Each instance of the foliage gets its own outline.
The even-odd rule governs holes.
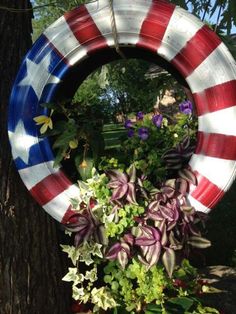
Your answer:
[[[212,24],[215,30],[218,29],[226,33],[228,36],[231,32],[233,25],[236,26],[236,4],[234,0],[217,0],[213,1],[209,0],[190,0],[192,1],[184,0],[170,0],[171,2],[191,11],[192,13],[210,24]],[[214,16],[217,16],[216,20],[215,20]]]
[[[184,163],[184,154],[188,154],[187,159],[189,159],[189,154],[193,153],[194,143],[197,125],[196,119],[194,119],[191,115],[179,113],[176,116],[169,118],[164,117],[160,125],[157,125],[155,118],[163,116],[161,114],[151,115],[144,115],[143,119],[137,119],[130,123],[129,127],[126,128],[129,130],[128,134],[129,138],[125,140],[122,149],[124,155],[126,159],[128,158],[129,163],[134,163],[137,169],[142,169],[143,174],[149,176],[149,178],[154,178],[158,181],[162,181],[173,174],[173,170],[170,166],[167,173],[166,171],[166,164],[170,165],[171,161],[171,157],[167,159],[168,155],[163,155],[171,148],[175,147],[186,135],[189,140],[185,147],[179,148],[179,155],[172,156],[177,170],[177,166],[181,167],[185,165],[186,161]],[[143,136],[142,132],[144,129],[146,130]]]
[[[36,11],[34,15],[35,19],[33,21],[33,31],[34,29],[33,38],[34,40],[37,39],[42,32],[57,19],[67,11],[71,10],[76,7],[80,4],[87,2],[83,0],[58,0],[54,2],[55,1],[49,0],[35,0],[34,2],[34,6],[41,6],[41,10],[40,8]]]
[[[121,113],[125,115],[135,110],[136,112],[142,110],[149,113],[156,101],[157,95],[161,95],[165,89],[174,88],[177,90],[181,90],[181,88],[169,74],[163,72],[158,78],[148,79],[146,75],[150,66],[149,62],[143,60],[133,59],[128,60],[121,60],[113,62],[105,66],[106,70],[106,84],[104,88],[104,92],[102,99],[110,104],[110,110],[116,113]]]
[[[88,106],[100,106],[100,110],[104,113],[104,117],[106,121],[115,121],[115,115],[120,114],[125,115],[133,111],[133,107],[136,110],[141,110],[150,111],[155,103],[157,95],[160,91],[159,89],[167,88],[176,84],[174,79],[170,78],[168,84],[163,84],[163,76],[157,79],[151,80],[147,79],[145,75],[149,69],[150,63],[144,60],[132,59],[127,60],[122,60],[113,62],[104,66],[90,75],[82,84],[74,96],[75,101]]]
[[[168,309],[188,306],[195,313],[207,313],[198,300],[192,299],[195,294],[203,289],[197,280],[197,272],[182,258],[189,255],[191,247],[206,248],[210,246],[210,242],[202,237],[198,224],[206,218],[204,214],[200,214],[187,204],[186,197],[190,184],[197,184],[195,174],[188,168],[184,168],[192,153],[190,137],[194,138],[196,125],[189,106],[187,112],[185,103],[181,103],[179,107],[182,112],[173,117],[172,123],[160,113],[146,115],[142,112],[138,112],[135,120],[127,120],[124,125],[134,133],[127,139],[126,150],[115,158],[109,159],[107,155],[102,158],[101,175],[93,168],[87,178],[79,181],[80,193],[77,199],[71,200],[71,213],[65,225],[67,231],[73,234],[74,246],[61,246],[71,259],[73,266],[62,280],[72,282],[73,298],[96,313],[100,313],[100,309],[134,313],[142,311],[148,313],[168,313]],[[87,146],[93,137],[90,133],[90,127],[94,133],[96,119],[87,122],[88,116],[77,109],[73,103],[62,104],[46,104],[49,110],[54,110],[50,120],[56,114],[65,116],[66,122],[62,120],[53,122],[53,129],[47,132],[54,136],[54,147],[76,150],[84,140]],[[147,162],[154,140],[163,138],[168,134],[178,134],[172,137],[172,142],[167,140],[156,142],[161,154],[157,154],[156,162],[162,165],[162,176],[155,177],[150,170],[154,166]],[[136,149],[142,142],[146,145],[146,156],[142,155],[137,158]],[[35,119],[37,123],[44,122],[41,128],[45,125],[49,126],[48,119],[40,117]],[[148,163],[146,168],[137,167],[142,160]],[[87,162],[83,151],[83,163]]]
[[[189,168],[184,168],[179,156],[191,156],[191,151],[188,151],[190,140],[184,135],[195,134],[189,124],[191,113],[185,111],[185,123],[188,127],[179,129],[179,136],[176,142],[177,162],[180,166],[172,172],[173,178],[169,178],[163,181],[157,180],[151,176],[149,170],[145,175],[132,162],[132,157],[123,164],[120,159],[113,158],[110,163],[107,156],[103,159],[103,164],[107,159],[109,166],[116,166],[116,170],[105,166],[105,172],[100,174],[93,168],[90,178],[85,181],[80,181],[80,194],[77,199],[72,199],[71,214],[65,226],[67,230],[73,234],[74,246],[63,245],[62,249],[71,258],[73,266],[62,280],[72,282],[73,299],[85,305],[95,313],[99,313],[101,308],[106,311],[114,309],[114,313],[122,312],[135,313],[139,312],[148,313],[167,313],[173,309],[182,309],[187,313],[209,313],[194,296],[203,289],[198,280],[197,272],[183,257],[188,255],[191,247],[200,248],[207,248],[211,243],[202,237],[198,224],[206,218],[204,214],[200,214],[187,204],[186,195],[190,184],[197,184],[195,176]],[[155,115],[148,119],[142,112],[138,112],[136,122],[125,121],[126,127],[136,131],[139,141],[145,141],[148,153],[154,143],[148,142],[151,132],[158,134],[166,118]],[[131,145],[137,139],[133,136],[127,140],[133,148],[126,152],[125,157],[134,155],[135,146]],[[144,128],[143,123],[148,131],[148,136],[144,137],[137,131]],[[164,157],[168,156],[168,152],[162,156],[158,155],[157,159],[162,159],[162,163],[168,165]],[[166,142],[158,145],[164,150]],[[173,126],[166,123],[166,131]],[[177,125],[183,123],[182,119],[177,120]],[[152,168],[151,163],[146,169]],[[181,103],[180,109],[184,111]]]
[[[104,147],[104,140],[101,133],[103,122],[103,118],[102,114],[96,106],[85,106],[82,104],[67,102],[60,102],[56,104],[41,104],[51,111],[50,116],[39,116],[33,119],[41,125],[40,132],[53,137],[54,139],[53,147],[57,153],[54,164],[55,167],[63,160],[70,158],[71,153],[74,159],[75,165],[82,179],[85,180],[91,176],[92,167],[96,164],[98,157],[102,154]],[[48,130],[48,125],[51,129],[53,124],[54,125],[52,130]],[[94,117],[92,120],[90,116]]]

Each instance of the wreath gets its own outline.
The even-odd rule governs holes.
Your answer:
[[[143,310],[147,304],[152,304],[153,300],[160,300],[164,290],[156,289],[152,297],[142,294],[139,282],[146,266],[150,275],[148,279],[155,286],[169,288],[161,284],[162,280],[167,281],[162,268],[153,267],[161,259],[170,278],[173,274],[175,263],[175,250],[185,248],[185,244],[201,247],[209,246],[209,242],[201,237],[199,231],[195,229],[195,223],[214,206],[229,188],[235,176],[235,126],[235,83],[236,71],[235,62],[227,49],[221,41],[207,26],[185,11],[163,0],[155,1],[140,0],[131,3],[114,1],[112,6],[97,2],[82,5],[60,18],[43,33],[26,56],[18,73],[11,95],[8,127],[13,156],[21,178],[32,195],[48,213],[76,234],[75,241],[76,247],[83,248],[84,253],[79,249],[69,253],[74,261],[83,259],[86,265],[86,256],[105,257],[111,261],[105,271],[107,276],[106,281],[111,287],[108,293],[104,287],[91,290],[90,301],[105,310],[116,306],[119,302],[113,298],[110,291],[117,291],[117,276],[121,276],[123,297],[126,298],[125,291],[131,291],[127,278],[122,275],[122,270],[129,269],[127,277],[135,281],[136,292],[141,294],[143,299],[133,298],[132,293],[124,300],[130,312],[134,309],[134,303]],[[42,138],[34,120],[43,126],[42,131],[51,126],[51,119],[48,113],[50,108],[40,105],[44,103],[56,103],[63,93],[68,99],[73,95],[78,86],[93,69],[124,54],[128,57],[134,56],[156,61],[171,72],[174,68],[187,83],[192,93],[198,116],[198,137],[195,150],[186,168],[179,171],[178,176],[165,181],[159,186],[154,186],[151,180],[145,179],[133,164],[128,169],[108,170],[104,176],[93,173],[93,180],[78,186],[70,181],[59,166],[54,167],[55,160],[48,137]],[[69,274],[75,279],[74,291],[77,299],[85,303],[89,296],[76,286],[87,280],[89,288],[97,276],[95,268],[80,276],[73,267]],[[106,230],[111,237],[117,236],[117,241],[108,247],[104,235],[105,217],[94,214],[95,209],[101,207],[102,202],[107,203],[109,198],[111,204],[109,209],[111,227]],[[163,156],[169,165],[179,162],[183,152],[191,146],[187,137],[182,142]],[[137,133],[141,139],[148,136],[148,132],[143,125]],[[155,115],[152,121],[156,126],[160,123],[161,115]],[[115,221],[117,217],[126,224],[119,223],[117,229]],[[134,128],[127,125],[130,135],[134,132]],[[133,251],[137,252],[137,259],[132,259]],[[151,289],[149,283],[145,289]],[[93,245],[87,240],[92,239]],[[76,145],[72,140],[71,146]]]

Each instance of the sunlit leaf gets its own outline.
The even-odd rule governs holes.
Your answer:
[[[176,261],[175,253],[173,249],[167,247],[162,257],[162,260],[167,272],[170,278],[171,277],[172,277],[173,272],[175,267]]]
[[[211,242],[208,240],[204,238],[197,236],[193,236],[189,238],[188,243],[189,244],[194,247],[204,249],[202,248],[207,248],[211,246]]]

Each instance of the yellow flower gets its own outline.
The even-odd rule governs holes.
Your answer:
[[[42,127],[40,129],[40,133],[43,134],[47,131],[48,128],[52,129],[53,127],[53,125],[51,117],[49,117],[45,115],[42,115],[38,116],[33,119],[36,123],[38,125],[42,125]]]

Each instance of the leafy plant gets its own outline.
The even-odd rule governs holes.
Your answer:
[[[72,260],[73,265],[63,280],[72,282],[73,298],[95,314],[101,310],[128,313],[142,312],[147,313],[173,313],[178,310],[196,313],[204,313],[201,303],[193,298],[202,287],[197,280],[197,273],[183,258],[188,256],[191,248],[208,248],[211,242],[202,237],[199,224],[205,221],[206,215],[197,213],[194,208],[188,205],[186,198],[190,184],[198,184],[195,175],[187,165],[193,151],[195,122],[190,111],[177,115],[171,123],[160,113],[151,115],[138,112],[135,120],[125,122],[126,129],[134,131],[131,137],[128,132],[124,153],[110,160],[107,156],[101,157],[100,173],[92,166],[96,164],[96,150],[92,149],[91,139],[94,135],[95,121],[88,122],[84,112],[78,114],[77,109],[73,109],[73,104],[64,103],[55,108],[54,104],[47,104],[48,109],[53,110],[52,118],[63,113],[65,119],[53,121],[54,128],[46,133],[55,137],[53,146],[64,158],[64,154],[74,156],[80,177],[80,194],[77,199],[71,200],[70,216],[65,224],[66,229],[73,238],[74,246],[61,246]],[[155,157],[151,162],[150,151],[154,158],[153,140],[159,141],[160,152],[157,152]],[[146,148],[139,155],[136,151],[137,144]],[[156,178],[152,171],[153,167],[158,165],[156,173],[162,172]],[[174,135],[171,140],[167,140],[166,133]],[[142,169],[141,164],[146,162],[147,166]],[[77,126],[76,114],[81,125]],[[102,129],[99,125],[99,132],[102,137]],[[88,173],[80,171],[84,167]],[[89,158],[92,162],[88,168]],[[48,125],[48,119],[43,120]],[[112,169],[113,164],[116,169]]]

